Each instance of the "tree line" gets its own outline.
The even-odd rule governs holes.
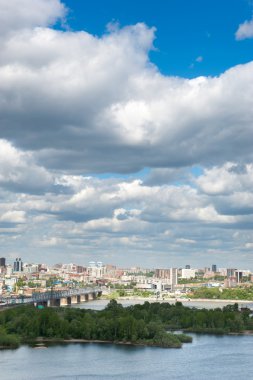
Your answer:
[[[114,300],[111,300],[105,309],[100,311],[71,308],[48,308],[40,309],[27,305],[5,310],[0,313],[0,347],[17,346],[21,343],[34,341],[40,337],[54,341],[77,339],[81,339],[89,341],[124,342],[165,347],[181,347],[183,342],[191,342],[192,338],[184,334],[176,334],[171,332],[178,329],[191,332],[219,333],[241,332],[245,330],[253,330],[253,321],[249,310],[239,311],[238,305],[228,306],[211,310],[184,307],[179,301],[174,305],[167,303],[152,303],[146,302],[142,305],[133,305],[125,308]]]
[[[249,286],[247,287],[225,288],[220,289],[218,288],[211,288],[203,287],[196,289],[192,290],[192,294],[188,296],[192,298],[218,299],[245,300],[253,300],[253,286]]]

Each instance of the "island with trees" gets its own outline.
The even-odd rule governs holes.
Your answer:
[[[180,348],[183,343],[192,342],[192,337],[184,334],[190,332],[221,334],[242,333],[246,331],[253,332],[253,320],[250,310],[246,308],[240,312],[237,304],[209,310],[185,307],[179,301],[175,305],[167,303],[148,303],[133,305],[125,308],[115,300],[111,300],[105,309],[98,311],[89,309],[67,308],[49,308],[39,309],[32,306],[24,306],[14,307],[0,312],[0,348],[14,348],[24,343],[33,344],[38,341],[57,342],[93,342],[155,346],[170,348]],[[173,332],[181,329],[184,333],[175,333]]]

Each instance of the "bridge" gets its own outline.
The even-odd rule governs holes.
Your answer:
[[[2,301],[2,305],[0,302],[0,306],[7,306],[25,304],[34,304],[34,306],[64,306],[86,302],[95,299],[102,294],[101,288],[95,288],[77,288],[65,290],[54,290],[43,292],[33,292],[31,297],[20,296],[16,297],[8,297],[0,299]]]

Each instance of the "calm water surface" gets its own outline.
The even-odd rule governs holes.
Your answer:
[[[8,350],[0,351],[0,380],[8,380],[75,379],[97,379],[101,380],[105,379],[151,379],[191,379],[218,379],[253,379],[253,365],[252,356],[253,336],[213,336],[192,334],[194,343],[184,345],[182,349],[167,349],[144,347],[135,347],[88,343],[89,344],[73,344],[53,346],[46,349],[36,349],[24,346],[16,350]]]

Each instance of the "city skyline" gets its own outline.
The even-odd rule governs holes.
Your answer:
[[[49,264],[47,263],[42,263],[26,262],[21,260],[23,259],[19,257],[14,260],[14,262],[6,262],[6,258],[0,257],[0,269],[3,268],[3,274],[8,267],[7,276],[14,275],[18,273],[24,275],[28,273],[34,273],[39,272],[39,268],[43,271],[51,270],[57,268],[69,268],[70,273],[75,267],[74,271],[78,271],[78,267],[82,272],[86,270],[91,267],[102,268],[114,268],[115,270],[126,271],[130,272],[133,271],[134,273],[152,271],[166,271],[171,269],[180,271],[184,271],[191,274],[194,273],[195,278],[195,272],[202,271],[205,273],[219,273],[223,276],[232,277],[235,271],[246,272],[253,274],[249,268],[237,267],[220,267],[216,264],[209,264],[206,266],[200,266],[198,265],[194,267],[188,264],[180,267],[177,267],[171,263],[173,265],[161,266],[157,265],[156,267],[148,268],[144,266],[132,266],[126,267],[115,265],[115,263],[104,263],[100,261],[92,261],[80,263],[71,263],[65,262]]]
[[[190,1],[145,3],[141,0],[136,4],[132,1],[121,4],[114,0],[109,0],[106,7],[101,0],[90,3],[54,0],[0,0],[1,13],[0,108],[0,255],[12,262],[17,257],[26,257],[29,262],[75,262],[102,261],[126,267],[136,265],[149,268],[175,266],[219,263],[220,267],[245,267],[253,269],[253,153],[252,149],[253,125],[253,34],[252,3],[242,0],[237,0],[228,5],[217,1]]]

